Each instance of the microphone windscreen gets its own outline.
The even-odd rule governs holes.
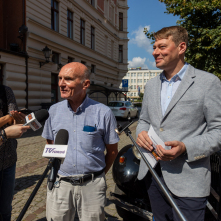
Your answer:
[[[58,145],[67,145],[68,143],[69,135],[68,131],[64,129],[60,129],[57,134],[55,140],[55,144]]]
[[[47,110],[46,109],[43,109],[39,110],[35,112],[35,117],[39,123],[44,123],[44,121],[46,121],[49,116],[49,114]]]

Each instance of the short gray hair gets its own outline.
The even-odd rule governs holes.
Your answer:
[[[82,82],[83,82],[88,79],[89,81],[91,76],[91,72],[87,67],[86,70],[85,69],[84,74],[82,78]]]

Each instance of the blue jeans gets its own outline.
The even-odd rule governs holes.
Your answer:
[[[11,215],[12,207],[11,205],[13,197],[15,182],[15,172],[16,164],[15,164],[12,166],[7,168],[2,171],[0,171],[0,184],[1,182],[0,191],[0,220],[3,221],[10,221],[11,219]]]

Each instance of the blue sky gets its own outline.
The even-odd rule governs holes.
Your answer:
[[[165,4],[160,2],[157,0],[128,0],[128,7],[129,5],[128,14],[128,33],[129,31],[128,37],[130,40],[128,43],[128,59],[129,67],[139,67],[151,69],[156,69],[154,60],[152,54],[152,47],[151,40],[148,39],[143,32],[144,27],[146,27],[151,31],[157,31],[164,27],[169,26],[176,25],[176,21],[180,18],[177,16],[172,16],[174,15],[164,13],[166,10]]]

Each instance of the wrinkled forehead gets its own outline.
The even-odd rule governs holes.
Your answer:
[[[75,78],[82,78],[83,74],[82,70],[80,68],[76,67],[66,67],[64,66],[61,70],[59,74],[59,76],[69,76]]]

